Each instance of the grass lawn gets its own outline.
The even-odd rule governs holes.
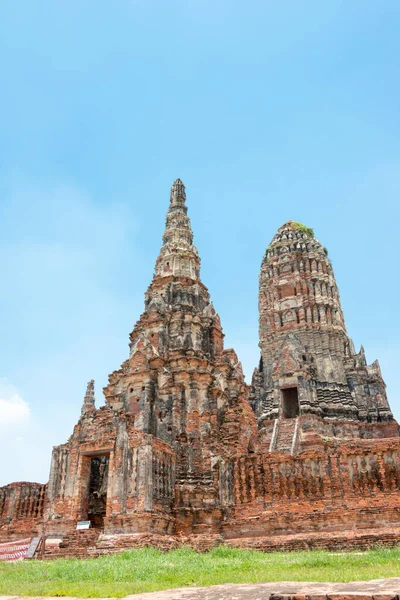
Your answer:
[[[131,551],[95,559],[78,560],[26,561],[15,563],[0,563],[0,594],[17,595],[39,595],[97,597],[119,597],[129,594],[188,586],[207,586],[224,583],[245,583],[275,581],[322,581],[343,582],[400,576],[400,548],[370,550],[363,552],[333,553],[324,551],[263,553],[258,551],[220,547],[207,553],[198,553],[185,548],[165,553],[151,548]]]

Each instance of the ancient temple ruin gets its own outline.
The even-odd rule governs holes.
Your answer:
[[[347,333],[337,285],[327,251],[316,239],[313,230],[290,220],[279,229],[266,251],[261,267],[259,291],[259,328],[261,355],[259,367],[253,373],[251,400],[262,435],[270,442],[270,450],[291,451],[292,454],[306,445],[309,435],[317,434],[337,439],[387,437],[398,436],[398,430],[388,403],[378,361],[367,365],[363,348],[357,354]]]
[[[238,357],[232,349],[224,349],[222,325],[200,276],[200,261],[187,212],[185,187],[178,178],[172,186],[161,250],[157,259],[153,279],[145,295],[145,307],[130,336],[130,352],[126,362],[109,376],[104,405],[96,409],[94,382],[88,384],[79,421],[67,443],[54,448],[48,485],[19,483],[0,488],[0,541],[23,535],[37,535],[47,539],[47,556],[94,555],[149,543],[165,548],[187,543],[204,549],[220,543],[268,549],[282,548],[367,546],[375,542],[394,544],[400,539],[400,430],[390,410],[378,362],[368,365],[362,348],[357,354],[347,333],[334,273],[326,251],[308,227],[289,221],[278,230],[262,260],[259,291],[259,326],[261,357],[250,387],[246,384]],[[76,531],[79,522],[91,523],[90,530]]]

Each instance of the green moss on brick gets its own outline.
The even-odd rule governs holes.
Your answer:
[[[291,224],[294,229],[301,232],[305,234],[309,237],[313,239],[315,237],[314,230],[311,228],[301,223],[292,221]]]

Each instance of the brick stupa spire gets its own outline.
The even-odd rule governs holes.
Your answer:
[[[192,279],[199,279],[200,261],[197,250],[193,242],[193,233],[191,227],[190,220],[187,215],[186,196],[185,187],[181,180],[177,179],[173,184],[171,189],[170,202],[166,218],[166,225],[163,237],[163,245],[156,263],[155,273],[159,276],[166,277],[170,275],[188,277]]]
[[[189,521],[200,522],[202,531],[211,530],[222,518],[216,471],[217,467],[224,478],[232,477],[226,466],[228,456],[257,448],[257,424],[248,399],[248,388],[245,383],[241,365],[233,349],[224,350],[222,328],[207,289],[200,279],[200,262],[187,212],[185,186],[178,178],[172,186],[162,246],[156,264],[154,276],[145,296],[145,307],[130,336],[130,354],[119,370],[113,372],[105,389],[106,406],[78,422],[67,448],[54,451],[54,473],[64,470],[63,453],[77,448],[85,440],[83,451],[92,457],[93,447],[101,445],[100,462],[92,460],[89,490],[105,490],[104,473],[108,473],[107,509],[97,495],[89,506],[97,523],[105,513],[105,529],[122,528],[132,532],[142,527],[145,521],[162,532],[191,530]],[[63,505],[64,518],[74,513],[76,506],[87,506],[79,503],[64,505],[58,501],[51,505],[55,511]],[[74,486],[72,480],[82,476],[72,471],[67,477],[70,489]],[[108,469],[104,461],[108,451],[114,464]],[[178,508],[173,519],[168,512],[175,501]],[[85,409],[90,404],[91,394],[89,389]]]
[[[90,380],[87,385],[86,393],[84,397],[84,400],[81,412],[82,416],[94,410],[95,408],[95,399],[94,380]]]
[[[266,252],[261,267],[259,290],[259,328],[261,355],[260,368],[255,371],[253,379],[253,404],[261,426],[271,419],[310,414],[325,418],[370,421],[389,421],[393,419],[386,397],[385,387],[378,368],[367,365],[363,349],[356,355],[353,343],[347,333],[333,269],[326,250],[315,237],[313,230],[299,223],[288,221],[278,230]],[[281,448],[292,449],[290,444]]]

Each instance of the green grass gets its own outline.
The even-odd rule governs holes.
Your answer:
[[[17,595],[39,595],[95,597],[120,597],[129,594],[188,586],[207,586],[224,583],[245,583],[273,581],[323,581],[342,582],[383,578],[398,576],[400,572],[400,547],[388,549],[379,549],[362,552],[334,553],[318,551],[264,553],[252,550],[243,550],[220,547],[207,553],[198,553],[185,548],[165,553],[151,548],[131,551],[95,559],[79,560],[26,561],[10,564],[0,562],[0,594]]]

